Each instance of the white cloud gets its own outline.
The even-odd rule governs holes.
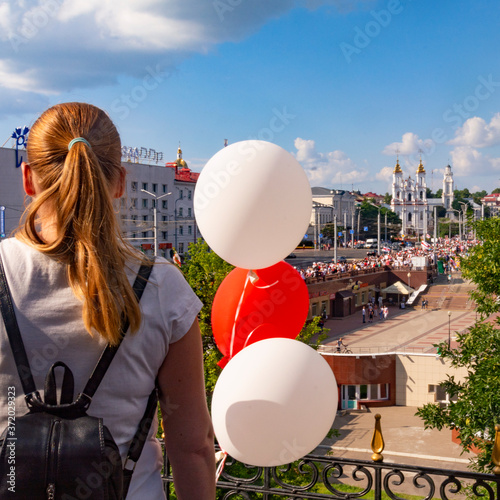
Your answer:
[[[460,146],[451,151],[450,155],[452,160],[453,170],[454,174],[458,176],[486,176],[500,170],[500,158],[494,158],[484,155],[477,150],[469,146]]]
[[[449,141],[448,143],[456,146],[468,146],[474,148],[483,148],[500,144],[500,113],[496,113],[491,120],[489,124],[483,119],[479,117],[472,117],[465,121],[462,127],[458,128],[455,133],[455,138]]]
[[[132,0],[25,0],[9,2],[0,0],[0,89],[16,89],[21,97],[24,92],[66,92],[78,88],[88,88],[116,83],[121,76],[143,77],[146,67],[159,65],[169,73],[182,59],[193,53],[205,53],[217,44],[244,39],[271,19],[278,17],[299,5],[309,7],[308,0],[282,0],[276,3],[265,0],[240,1],[226,0],[146,0],[139,2]],[[347,0],[315,0],[313,5],[331,4],[341,9]]]
[[[382,154],[393,156],[398,152],[403,156],[415,154],[421,151],[425,153],[433,148],[433,141],[430,139],[420,139],[416,133],[408,132],[402,135],[402,142],[394,142],[388,145],[383,149]]]
[[[294,154],[303,167],[309,179],[312,186],[343,188],[350,189],[352,184],[357,185],[368,178],[368,171],[359,169],[355,163],[344,152],[337,150],[326,153],[316,152],[315,140],[306,140],[298,137],[294,142],[295,147],[298,151]]]

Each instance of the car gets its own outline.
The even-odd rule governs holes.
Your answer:
[[[347,258],[344,256],[339,256],[337,260],[338,263],[347,263]]]
[[[285,258],[288,259],[295,258],[297,257],[296,254],[292,253],[291,253]]]
[[[374,256],[376,257],[378,255],[376,250],[369,250],[369,252],[368,250],[366,254],[369,258],[370,256]]]

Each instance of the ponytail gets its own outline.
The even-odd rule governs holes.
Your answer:
[[[122,180],[121,151],[119,136],[109,117],[101,110],[91,105],[78,103],[68,103],[55,106],[46,111],[31,128],[28,144],[28,162],[41,187],[41,191],[27,208],[17,236],[42,252],[66,264],[69,283],[75,294],[83,303],[83,319],[85,327],[90,334],[96,331],[109,343],[116,346],[120,337],[120,327],[123,313],[129,318],[131,332],[139,330],[141,316],[140,309],[125,272],[126,264],[140,260],[140,254],[123,240],[113,205],[113,195]],[[50,228],[50,238],[44,238],[46,227]],[[68,145],[75,137],[80,139],[72,142],[68,151]],[[36,227],[41,223],[42,232]]]

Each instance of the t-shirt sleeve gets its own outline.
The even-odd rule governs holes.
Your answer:
[[[158,268],[160,291],[160,312],[163,318],[164,323],[170,331],[170,343],[174,343],[183,337],[188,331],[201,309],[203,305],[183,276],[181,272],[172,264],[161,264],[154,267]]]

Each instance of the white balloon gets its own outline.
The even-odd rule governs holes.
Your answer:
[[[250,140],[236,143],[226,147],[214,155],[204,167],[197,181],[193,203],[197,223],[202,235],[210,247],[222,258],[235,266],[246,269],[259,269],[269,267],[284,259],[301,241],[310,221],[312,206],[312,193],[306,174],[296,159],[283,148],[265,141]]]
[[[273,338],[260,341],[245,348],[232,358],[221,373],[215,387],[212,402],[212,417],[215,433],[221,448],[238,461],[255,466],[278,466],[295,461],[314,450],[326,436],[332,425],[337,411],[338,391],[334,374],[327,362],[314,349],[299,341],[282,338]]]

